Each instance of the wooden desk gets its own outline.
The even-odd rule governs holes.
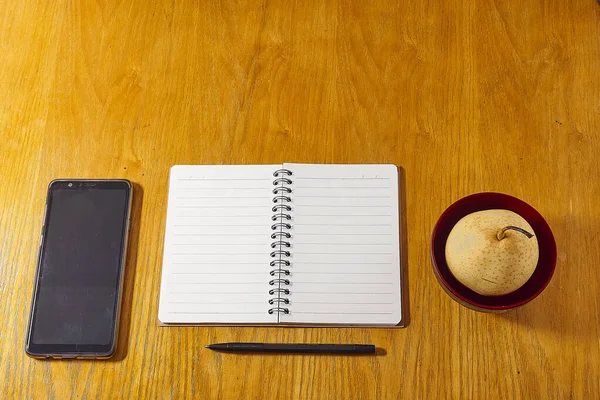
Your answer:
[[[460,0],[443,2],[385,1],[246,2],[242,7],[229,2],[132,0],[99,2],[19,1],[0,0],[0,381],[5,398],[328,398],[592,398],[600,394],[600,205],[600,7],[593,0],[534,2]],[[172,164],[279,163],[285,161],[324,163],[395,163],[405,168],[407,185],[408,261],[411,324],[405,329],[163,328],[156,325],[168,172]],[[55,177],[124,177],[137,183],[132,242],[127,270],[123,323],[118,357],[110,362],[46,362],[29,359],[23,351],[46,186]],[[548,219],[558,243],[558,265],[554,279],[543,295],[522,309],[499,315],[480,314],[461,307],[445,294],[435,280],[428,255],[430,234],[437,217],[452,201],[471,193],[490,190],[509,193],[528,201]],[[387,349],[387,356],[360,358],[317,356],[224,356],[202,349],[210,341],[268,341],[290,342],[371,342]]]

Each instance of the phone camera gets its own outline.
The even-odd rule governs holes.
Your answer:
[[[72,187],[73,185],[73,183],[68,183],[68,187]]]

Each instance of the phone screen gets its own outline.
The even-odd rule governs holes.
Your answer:
[[[107,354],[114,348],[120,297],[123,262],[129,214],[130,184],[125,181],[57,181],[50,186],[41,248],[28,343],[28,352],[36,354],[87,353]]]

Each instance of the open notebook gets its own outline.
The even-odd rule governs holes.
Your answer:
[[[393,326],[402,324],[399,221],[398,170],[395,165],[325,165],[284,163],[280,165],[177,166],[171,168],[159,312],[159,321],[164,324],[280,324]]]

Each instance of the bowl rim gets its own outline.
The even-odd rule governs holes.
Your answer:
[[[539,212],[532,206],[520,199],[504,193],[494,192],[478,192],[461,198],[449,205],[439,217],[433,229],[430,242],[430,255],[437,280],[453,295],[458,299],[459,304],[463,302],[471,306],[485,310],[507,310],[519,307],[531,301],[541,294],[549,284],[554,274],[556,266],[556,243],[552,232],[547,222]],[[447,218],[450,213],[462,203],[470,199],[482,196],[496,196],[518,202],[538,215],[548,228],[553,245],[552,249],[554,253],[552,261],[548,267],[549,273],[543,284],[534,292],[520,301],[504,305],[486,305],[470,299],[464,296],[448,283],[442,274],[435,256],[434,245],[440,228],[441,222]],[[479,211],[487,210],[486,208]]]

